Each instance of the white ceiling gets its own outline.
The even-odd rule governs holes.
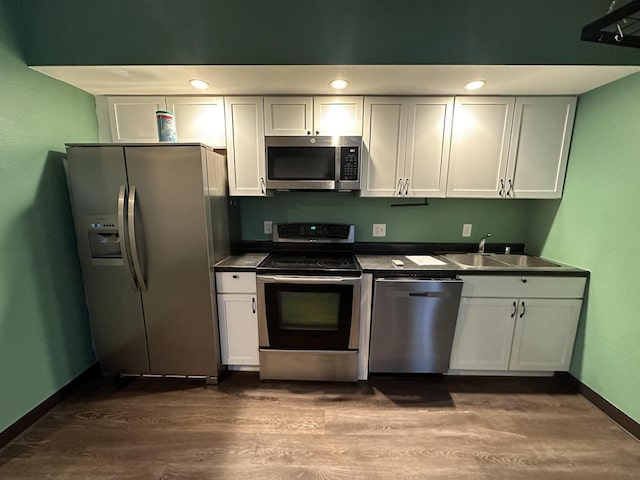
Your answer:
[[[517,95],[580,94],[639,71],[640,66],[584,66],[448,65],[347,65],[257,66],[201,66],[35,66],[31,68],[96,95],[187,94],[239,95],[244,94],[337,94],[329,85],[330,80],[341,78],[349,81],[349,86],[339,94],[402,95],[450,95],[469,94],[462,86],[474,78],[488,81],[485,87],[473,93],[481,95]],[[205,91],[193,89],[187,81],[193,77],[210,82],[210,87]]]

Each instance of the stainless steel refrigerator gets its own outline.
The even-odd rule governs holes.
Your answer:
[[[210,266],[229,254],[225,158],[208,147],[198,144],[117,145],[113,144],[67,144],[66,169],[95,352],[104,372],[116,374],[143,374],[203,376],[216,383],[220,367],[218,328],[214,289]]]

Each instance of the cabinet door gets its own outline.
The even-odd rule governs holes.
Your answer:
[[[516,98],[514,120],[509,157],[509,165],[506,179],[508,196],[518,198],[561,198],[576,107],[576,97],[524,97]]]
[[[405,179],[404,171],[407,119],[407,99],[395,97],[367,97],[365,101],[365,107],[363,131],[362,174],[361,196],[370,197],[386,197],[401,196]]]
[[[210,97],[206,96],[196,97],[183,96],[185,97],[166,97],[167,108],[175,114],[177,138],[179,142],[195,142],[222,148],[226,147],[224,113],[224,103],[222,97]]]
[[[571,359],[582,302],[577,299],[520,299],[519,302],[510,363],[510,370],[561,371],[568,370]]]
[[[258,326],[256,310],[256,296],[241,294],[217,294],[218,312],[220,328],[220,336],[222,363],[228,365],[259,365],[258,340]]]
[[[303,136],[315,134],[313,130],[313,97],[264,97],[264,134],[268,136]]]
[[[509,360],[514,329],[517,300],[500,298],[463,298],[461,300],[454,338],[450,368],[462,370],[507,370],[509,366]]]
[[[262,196],[266,195],[265,178],[265,152],[263,114],[263,97],[225,97],[225,110],[227,141],[227,155],[230,195],[247,196]]]
[[[421,197],[444,197],[446,192],[453,105],[453,97],[417,97],[409,99],[408,110],[408,126],[406,152],[405,175],[409,182],[404,190],[408,196]]]
[[[511,97],[459,97],[455,99],[447,193],[447,197],[490,198],[498,198],[504,191],[505,178],[515,99]]]
[[[158,142],[158,135],[156,119],[156,110],[166,110],[166,103],[164,97],[141,96],[143,97],[114,96],[107,99],[110,127],[113,142],[122,143],[154,143]]]
[[[363,102],[363,97],[355,96],[347,96],[325,97],[314,97],[314,131],[316,135],[362,136]]]

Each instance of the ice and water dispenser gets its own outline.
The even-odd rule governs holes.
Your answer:
[[[122,252],[120,238],[120,234],[115,216],[102,216],[91,220],[88,226],[89,245],[92,258],[122,258]]]

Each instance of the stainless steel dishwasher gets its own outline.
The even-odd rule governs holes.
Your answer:
[[[373,373],[442,373],[448,370],[457,316],[462,288],[462,280],[451,279],[379,278],[375,282],[370,348],[370,359],[369,370]]]

